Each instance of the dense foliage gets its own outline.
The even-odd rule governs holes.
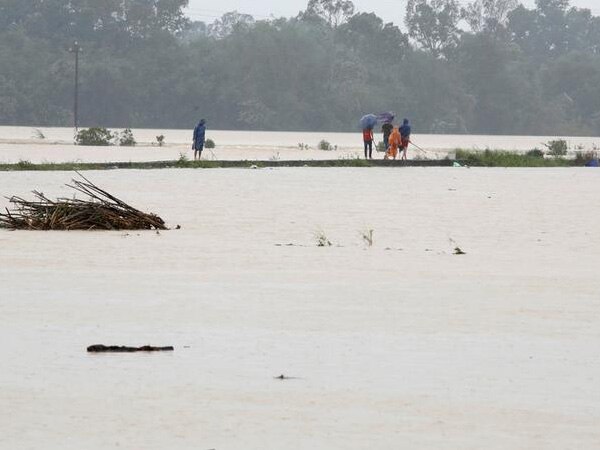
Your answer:
[[[80,122],[81,126],[187,128],[204,116],[212,128],[282,130],[354,130],[362,113],[392,110],[411,118],[418,132],[529,134],[600,134],[600,19],[587,10],[570,7],[568,0],[537,0],[536,7],[528,10],[513,0],[473,0],[465,7],[456,0],[409,0],[404,31],[372,14],[356,13],[350,0],[309,0],[305,11],[296,17],[259,21],[245,14],[229,13],[211,24],[188,21],[182,11],[188,0],[0,0],[0,124],[67,125],[72,123],[74,57],[68,50],[76,39],[80,45]]]
[[[108,130],[104,128],[93,127],[88,129],[79,130],[76,136],[75,141],[77,145],[92,146],[107,146],[111,145],[111,142],[114,137],[112,133]]]

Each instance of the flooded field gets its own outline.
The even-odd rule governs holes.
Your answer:
[[[583,169],[298,169],[264,170],[169,170],[85,172],[93,181],[137,207],[160,214],[172,226],[181,225],[182,229],[164,232],[0,232],[0,449],[367,449],[594,449],[600,447],[600,293],[597,195],[600,185],[596,171]],[[73,173],[0,172],[0,195],[24,195],[36,188],[50,197],[71,194],[62,186]],[[84,349],[91,344],[174,345],[173,354],[89,355]],[[361,236],[373,229],[373,246]],[[318,237],[331,241],[331,246],[317,247]],[[459,246],[467,255],[453,254]],[[283,373],[292,380],[274,379]]]
[[[14,163],[24,159],[33,163],[52,162],[115,162],[173,160],[182,156],[193,158],[191,147],[192,130],[132,130],[139,145],[133,148],[123,147],[85,147],[73,145],[73,128],[0,127],[0,163]],[[216,142],[217,148],[213,150],[204,150],[203,159],[236,160],[311,160],[356,158],[363,155],[361,133],[258,132],[213,130],[209,129],[206,136]],[[437,159],[445,157],[457,148],[482,150],[489,149],[517,151],[526,151],[536,148],[544,148],[542,144],[558,137],[524,136],[431,135],[415,135],[412,140],[423,150],[411,147],[408,158],[420,158]],[[600,138],[565,137],[571,150],[594,150],[600,147]],[[327,140],[337,150],[329,151],[317,150],[320,140]],[[165,135],[165,146],[159,147],[155,144],[158,135]],[[376,133],[376,141],[382,141],[381,135]],[[309,148],[301,150],[298,144],[303,144]],[[375,154],[375,158],[383,158],[383,153]]]

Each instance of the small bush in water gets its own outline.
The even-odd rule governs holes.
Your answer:
[[[329,151],[333,150],[333,146],[329,142],[325,140],[321,140],[318,145],[319,150]]]
[[[120,146],[135,146],[137,143],[134,137],[131,129],[128,128],[123,131],[122,131],[118,137],[118,141]]]
[[[589,163],[589,162],[593,160],[598,159],[598,153],[595,151],[589,151],[585,152],[581,151],[577,151],[579,152],[576,152],[575,161],[577,165],[585,165]]]
[[[83,129],[78,132],[76,136],[76,144],[86,146],[107,146],[111,145],[111,141],[114,137],[112,133],[105,128],[97,127],[93,127],[88,129]]]
[[[28,160],[26,160],[20,159],[17,164],[17,166],[21,169],[27,169],[33,167],[33,164]]]
[[[544,144],[548,149],[548,153],[553,156],[557,157],[561,156],[565,156],[567,154],[568,146],[567,142],[564,140],[554,140]]]
[[[531,150],[526,153],[527,156],[532,157],[539,158],[543,158],[544,156],[544,152],[541,150],[536,148],[536,149]]]
[[[315,236],[317,247],[329,247],[333,245],[329,240],[323,231],[318,231],[315,235]]]
[[[184,152],[180,152],[180,156],[178,160],[177,161],[177,165],[185,166],[189,161],[189,159],[185,153]]]
[[[210,149],[214,149],[216,146],[215,142],[211,139],[206,139],[205,144],[205,148]]]

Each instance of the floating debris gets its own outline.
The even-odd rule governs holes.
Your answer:
[[[274,379],[281,380],[286,380],[299,379],[296,377],[289,377],[285,375],[282,374],[282,375],[275,377],[274,378]]]
[[[363,230],[360,234],[362,238],[365,245],[369,247],[372,247],[374,243],[374,231],[373,229],[369,229],[367,230]]]
[[[122,353],[145,352],[170,351],[175,351],[173,346],[160,347],[146,346],[138,347],[116,346],[92,345],[87,348],[87,352],[94,353]]]
[[[13,210],[6,209],[6,213],[0,213],[0,228],[5,228],[17,230],[158,230],[168,229],[162,219],[157,215],[142,212],[132,207],[121,200],[96,186],[82,175],[78,173],[82,180],[72,180],[72,184],[66,184],[66,186],[88,196],[90,200],[59,198],[55,201],[48,199],[42,192],[32,191],[37,200],[30,201],[14,196],[8,199],[14,206]]]

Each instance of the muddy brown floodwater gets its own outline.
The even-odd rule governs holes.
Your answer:
[[[600,177],[595,169],[320,169],[87,171],[89,179],[138,208],[158,213],[172,226],[180,224],[183,229],[164,232],[0,232],[0,449],[6,449],[352,449],[595,449],[600,447],[600,242],[598,238]],[[0,172],[0,195],[23,194],[37,188],[50,197],[68,193],[62,186],[73,174],[65,172]],[[147,354],[87,354],[86,347],[90,345],[174,345],[175,352]],[[331,247],[316,247],[318,234],[333,243]],[[373,230],[373,246],[361,236]],[[467,254],[454,255],[456,246]]]
[[[138,143],[137,147],[90,147],[73,145],[75,131],[70,128],[45,128],[0,126],[0,163],[14,163],[25,160],[34,163],[55,162],[114,162],[176,160],[183,156],[193,160],[191,146],[191,130],[134,129],[133,134]],[[364,156],[361,130],[354,133],[238,131],[213,130],[209,128],[206,136],[217,143],[216,149],[204,149],[203,160],[324,160],[352,159]],[[499,136],[465,135],[436,135],[414,134],[412,140],[421,149],[411,146],[408,152],[408,158],[442,159],[448,156],[453,157],[457,148],[476,150],[504,150],[522,152],[538,148],[545,149],[543,144],[555,139],[566,139],[571,157],[577,151],[596,151],[600,146],[600,137]],[[336,149],[331,151],[318,150],[321,139],[328,142]],[[159,134],[165,137],[165,145],[161,147],[156,146],[156,138]],[[374,159],[383,159],[383,153],[374,151]],[[383,141],[381,133],[375,132],[375,141]]]

